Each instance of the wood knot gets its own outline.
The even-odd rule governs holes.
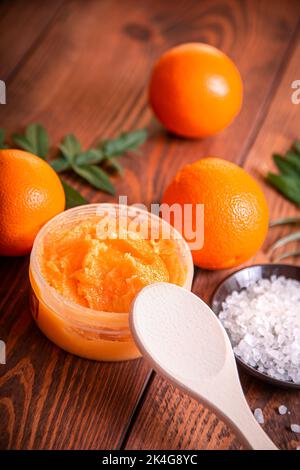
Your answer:
[[[131,38],[138,41],[144,42],[148,41],[151,37],[151,31],[146,27],[142,25],[135,23],[127,23],[123,28],[123,32]]]

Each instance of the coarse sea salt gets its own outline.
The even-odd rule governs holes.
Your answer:
[[[291,430],[296,433],[300,433],[300,425],[298,424],[291,424]]]
[[[288,411],[286,406],[282,405],[281,404],[278,408],[278,411],[280,415],[285,415],[287,412]]]
[[[259,424],[264,424],[264,418],[263,413],[261,409],[262,408],[256,408],[254,411],[254,416]]]
[[[300,383],[300,282],[280,276],[280,277],[273,276],[269,279],[261,279],[249,285],[249,287],[239,292],[235,291],[227,297],[222,306],[222,310],[219,317],[230,337],[236,355],[240,357],[242,361],[262,372],[276,379]]]

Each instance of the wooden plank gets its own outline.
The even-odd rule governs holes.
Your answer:
[[[237,449],[241,446],[231,431],[209,410],[175,389],[159,376],[155,375],[136,420],[125,443],[127,449]],[[272,166],[271,156],[272,152],[286,151],[294,138],[299,138],[300,105],[293,105],[291,101],[291,84],[300,74],[299,58],[300,52],[300,43],[297,39],[295,49],[292,45],[288,54],[292,54],[292,58],[281,80],[264,123],[258,130],[258,135],[249,153],[246,152],[245,168],[257,178],[263,186],[268,199],[272,219],[285,215],[300,214],[296,207],[285,200],[264,182],[262,177]],[[242,384],[248,401],[252,409],[261,406],[266,421],[264,428],[277,445],[284,449],[295,449],[299,442],[296,435],[290,431],[290,423],[299,421],[300,392],[288,391],[270,386],[253,379],[241,371]],[[193,291],[208,302],[213,291],[217,284],[230,273],[230,271],[216,272],[199,271],[194,280]],[[249,263],[267,261],[266,251],[271,242],[285,231],[282,229],[272,229],[266,242],[264,250]],[[240,149],[235,155],[236,162],[242,160],[245,150],[239,132],[235,132]],[[251,91],[245,101],[246,109],[248,100],[255,96],[255,87],[264,81],[256,82],[253,74],[249,84]],[[286,405],[290,411],[290,415],[282,416],[278,415],[278,407],[282,404]],[[230,156],[232,143],[228,141],[220,155]],[[254,68],[259,59],[253,51],[252,59],[248,57]],[[248,137],[249,143],[253,137],[249,132]],[[256,34],[259,32],[258,21]],[[264,22],[265,27],[271,24]],[[294,15],[299,17],[299,11]]]
[[[148,375],[148,367],[141,361],[116,364],[98,363],[82,360],[61,351],[43,337],[31,320],[27,302],[28,291],[27,260],[5,260],[1,264],[1,278],[7,278],[0,291],[1,305],[1,321],[0,336],[7,344],[7,365],[1,368],[0,418],[1,426],[0,448],[4,449],[11,448],[113,448],[118,446]],[[132,48],[130,67],[125,66],[126,47],[133,41],[122,32],[123,20],[126,16],[128,5],[116,8],[117,2],[70,2],[20,70],[10,82],[8,104],[0,109],[2,126],[12,131],[33,120],[41,120],[53,133],[54,138],[70,131],[77,133],[87,144],[106,128],[118,121],[118,115],[113,122],[113,113],[126,110],[131,106],[136,92],[131,84],[131,75],[135,65],[136,48]],[[107,50],[107,38],[113,28],[117,33],[112,39],[112,50]],[[140,62],[143,68],[146,64],[142,55]],[[98,200],[96,191],[91,199]],[[103,18],[110,18],[110,22],[103,22]],[[86,187],[85,193],[91,193],[90,188]],[[101,194],[100,199],[105,200],[106,196]]]
[[[111,135],[120,130],[138,127],[151,123],[151,138],[145,148],[145,157],[131,156],[126,161],[125,177],[116,181],[118,194],[128,194],[130,202],[150,202],[158,199],[167,179],[171,177],[183,163],[194,160],[210,150],[231,159],[243,154],[268,103],[276,75],[280,73],[282,61],[291,40],[296,23],[296,2],[258,2],[190,1],[178,3],[167,1],[140,2],[136,0],[69,2],[9,83],[9,103],[0,109],[1,126],[14,131],[32,121],[40,121],[48,128],[54,143],[65,133],[72,131],[87,145],[97,137]],[[126,431],[140,394],[148,378],[149,369],[142,361],[120,364],[103,364],[82,360],[64,353],[47,341],[39,332],[31,320],[27,305],[27,291],[26,260],[1,260],[1,278],[6,278],[5,284],[0,287],[1,308],[0,335],[8,344],[8,363],[0,372],[0,396],[1,448],[115,448],[119,446]],[[170,137],[158,126],[146,104],[146,83],[153,60],[170,46],[187,40],[202,40],[220,46],[234,58],[247,81],[244,110],[236,123],[218,137],[204,142],[190,142]],[[69,178],[92,201],[110,201],[114,199],[93,190],[76,179]],[[249,129],[249,114],[253,117]],[[246,57],[255,57],[255,63]]]
[[[0,3],[0,29],[1,33],[0,50],[0,55],[1,59],[0,66],[0,79],[7,81],[16,68],[21,65],[21,61],[26,60],[27,55],[33,50],[36,44],[42,37],[63,3],[63,0],[52,0],[50,9],[46,2],[40,2],[37,0],[26,1],[18,0],[11,1],[7,0]]]

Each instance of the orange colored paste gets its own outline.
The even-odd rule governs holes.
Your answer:
[[[128,227],[120,223],[121,228],[107,232],[108,237],[104,238],[99,230],[99,224],[104,218],[96,215],[84,216],[74,214],[72,220],[62,216],[63,222],[57,221],[39,240],[30,268],[31,294],[31,310],[36,323],[44,334],[57,345],[69,352],[89,359],[115,361],[132,359],[141,356],[130,333],[129,318],[130,305],[136,294],[147,284],[164,281],[190,287],[189,254],[177,240],[163,239],[161,226],[156,236],[141,235],[138,227]],[[38,271],[36,270],[34,261],[37,261]]]
[[[45,237],[41,265],[42,274],[48,283],[65,298],[85,307],[100,311],[121,313],[129,311],[131,303],[137,293],[145,286],[151,283],[163,281],[183,285],[186,277],[185,269],[176,250],[175,242],[171,240],[155,239],[143,239],[138,232],[123,232],[124,239],[119,236],[104,239],[97,237],[97,218],[92,218],[83,221],[61,232],[49,234]]]

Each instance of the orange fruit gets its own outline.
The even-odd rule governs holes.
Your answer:
[[[251,258],[260,248],[267,234],[269,219],[267,202],[262,191],[256,181],[245,171],[237,165],[219,158],[208,157],[182,168],[163,194],[163,203],[170,205],[177,203],[182,208],[184,204],[192,204],[193,209],[199,204],[204,204],[204,243],[202,248],[192,250],[193,259],[195,264],[200,267],[210,269],[222,269],[236,266]],[[191,222],[194,230],[196,226],[195,210],[193,210]]]
[[[198,138],[213,135],[228,126],[233,120],[241,108],[243,89],[241,77],[238,70],[232,60],[217,48],[201,43],[187,43],[173,48],[162,55],[154,67],[150,81],[149,92],[149,100],[154,112],[163,125],[170,131],[184,137]]]
[[[64,210],[65,204],[65,194],[59,178],[50,165],[40,158],[28,152],[12,149],[0,150],[0,172],[1,176],[0,195],[0,255],[9,256],[25,255],[31,250],[34,239],[39,230],[47,221],[60,212]]]

